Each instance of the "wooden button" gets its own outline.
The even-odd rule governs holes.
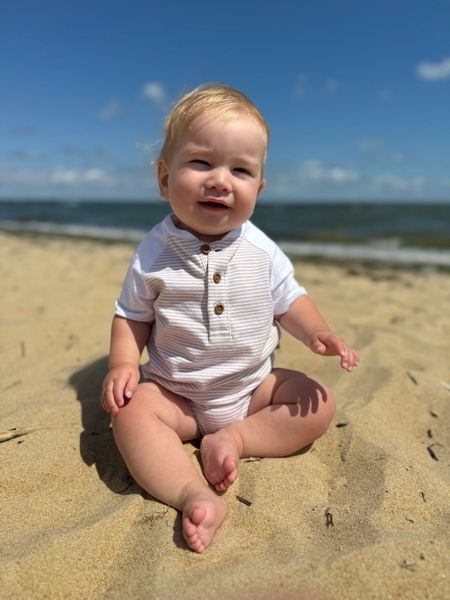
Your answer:
[[[210,252],[210,246],[207,244],[203,244],[201,247],[201,252],[206,255]]]
[[[213,276],[213,280],[216,284],[220,283],[221,279],[221,277],[220,273],[216,272]]]
[[[217,315],[221,315],[224,311],[224,306],[221,304],[217,304],[214,309],[215,314]]]

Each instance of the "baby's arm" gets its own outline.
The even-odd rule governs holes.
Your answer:
[[[151,325],[144,322],[133,321],[122,317],[115,316],[112,323],[110,352],[108,365],[110,370],[104,381],[101,396],[101,402],[104,409],[114,415],[118,413],[119,409],[131,398],[139,382],[139,368],[141,353],[149,337]]]
[[[359,358],[355,350],[349,346],[343,339],[332,331],[309,296],[303,294],[293,302],[286,313],[280,316],[278,320],[282,327],[295,337],[300,340],[315,353],[328,356],[340,356],[340,361],[341,367],[350,372],[358,364]]]

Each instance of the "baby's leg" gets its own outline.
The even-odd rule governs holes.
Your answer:
[[[211,435],[205,436],[202,443],[202,459],[205,465],[211,465],[210,469],[205,469],[205,475],[212,485],[222,492],[236,479],[239,458],[252,456],[265,457],[275,457],[286,456],[310,444],[327,430],[335,412],[335,401],[332,395],[325,387],[301,373],[285,369],[274,369],[272,373],[263,381],[253,394],[246,419],[232,424]]]
[[[117,445],[133,477],[146,491],[159,500],[183,512],[183,533],[186,541],[190,548],[201,553],[211,542],[216,531],[222,523],[226,514],[225,506],[209,488],[183,447],[182,440],[192,439],[200,435],[198,427],[186,400],[153,383],[145,383],[140,385],[127,405],[120,409],[118,415],[113,418],[113,429]]]

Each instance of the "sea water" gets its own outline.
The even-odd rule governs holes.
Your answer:
[[[339,260],[348,258],[402,264],[431,264],[450,267],[450,203],[396,203],[372,202],[325,203],[315,202],[287,203],[262,201],[257,205],[252,221],[285,249],[291,256],[313,256]],[[0,230],[41,233],[94,238],[137,243],[149,229],[169,213],[169,205],[163,202],[123,201],[4,201],[0,202]]]

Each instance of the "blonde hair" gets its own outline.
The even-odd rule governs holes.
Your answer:
[[[168,161],[173,154],[175,148],[189,129],[195,119],[207,112],[215,116],[229,118],[243,113],[254,117],[261,126],[268,144],[270,133],[269,126],[257,107],[246,95],[236,89],[221,83],[207,83],[185,94],[175,105],[164,121],[165,140],[158,159]]]

